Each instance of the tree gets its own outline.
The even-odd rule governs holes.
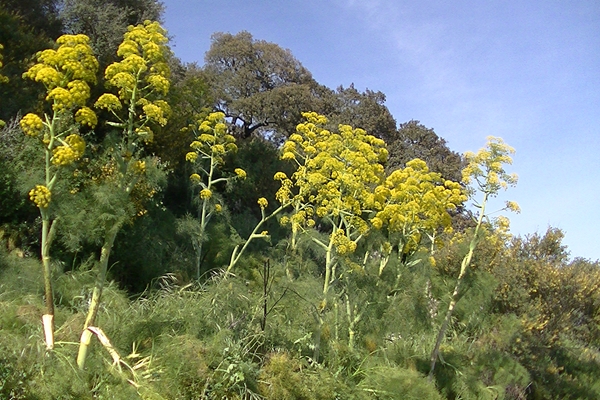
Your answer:
[[[252,136],[262,136],[276,141],[294,131],[295,127],[302,119],[302,112],[308,110],[320,111],[319,100],[320,93],[328,91],[316,83],[309,72],[290,52],[273,43],[254,40],[249,32],[244,31],[234,35],[227,33],[215,33],[212,37],[212,44],[205,57],[205,71],[216,102],[215,106],[217,110],[223,112],[229,121],[235,136],[242,138],[248,138]]]
[[[0,7],[4,11],[11,14],[21,20],[23,24],[36,34],[40,34],[49,38],[55,39],[63,33],[63,27],[59,17],[59,11],[61,4],[61,0],[0,0]]]
[[[90,37],[92,47],[97,55],[102,67],[114,61],[117,49],[128,26],[134,26],[142,23],[147,20],[160,21],[163,11],[163,4],[155,0],[64,0],[61,8],[60,17],[67,31],[81,33]]]
[[[3,73],[9,80],[8,84],[0,86],[0,118],[8,121],[20,112],[24,113],[35,109],[43,95],[43,87],[31,81],[22,79],[22,74],[30,67],[31,59],[37,52],[53,46],[54,42],[62,33],[62,26],[57,16],[57,2],[53,0],[33,1],[26,1],[2,0],[0,4],[0,41],[3,45],[4,64]]]
[[[391,134],[383,137],[388,145],[389,159],[386,167],[387,171],[392,171],[399,168],[403,168],[408,161],[418,158],[426,162],[430,170],[434,172],[440,173],[443,178],[457,182],[461,181],[462,158],[459,154],[450,150],[447,146],[445,140],[437,135],[434,130],[426,127],[415,120],[408,121],[410,122],[400,124],[399,129]]]
[[[332,125],[336,126],[341,123],[350,125],[356,128],[360,128],[372,135],[385,140],[388,138],[393,137],[396,131],[396,122],[388,109],[384,104],[386,99],[385,94],[379,91],[376,92],[368,89],[364,92],[359,92],[352,83],[347,89],[341,86],[332,94],[333,108],[329,119]]]

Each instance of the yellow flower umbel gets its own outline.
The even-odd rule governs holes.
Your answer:
[[[268,202],[266,198],[262,197],[260,198],[259,198],[257,202],[260,208],[262,209],[266,209],[268,205]]]
[[[376,188],[372,195],[375,208],[379,210],[371,221],[374,227],[380,229],[385,225],[390,240],[398,245],[398,253],[406,255],[414,253],[419,247],[424,235],[429,237],[432,250],[435,244],[435,235],[441,228],[448,232],[452,230],[450,211],[455,209],[466,201],[467,197],[459,183],[448,180],[444,181],[439,173],[431,172],[424,161],[416,159],[407,163],[405,168],[394,171],[387,177],[384,184]]]
[[[85,149],[85,142],[78,134],[72,134],[67,136],[64,141],[61,140],[62,145],[55,147],[53,151],[52,163],[56,165],[68,165],[78,160],[83,156]]]
[[[35,205],[41,209],[44,209],[48,207],[51,200],[51,193],[49,189],[45,186],[41,185],[36,185],[34,189],[29,192],[29,196],[31,200]]]
[[[132,152],[136,142],[140,140],[146,143],[151,142],[153,138],[151,125],[165,126],[171,113],[170,105],[162,98],[168,94],[170,84],[169,79],[170,72],[167,62],[168,49],[166,32],[158,22],[146,21],[142,24],[129,27],[116,54],[123,59],[106,67],[105,76],[107,86],[115,88],[119,96],[109,93],[101,95],[95,103],[95,107],[99,109],[105,109],[112,113],[116,120],[108,123],[123,129],[127,145]],[[121,116],[119,112],[124,106],[128,109],[125,117]]]

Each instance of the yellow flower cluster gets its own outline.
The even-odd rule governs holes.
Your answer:
[[[23,76],[45,84],[48,90],[58,86],[66,86],[68,82],[75,80],[80,80],[95,84],[96,80],[96,74],[98,67],[98,62],[94,56],[93,51],[89,43],[89,38],[86,35],[80,34],[76,35],[63,35],[56,40],[59,46],[58,50],[48,49],[37,54],[38,63],[29,69]]]
[[[85,142],[78,134],[72,134],[68,136],[62,142],[63,144],[53,149],[52,163],[56,165],[68,165],[76,161],[82,157],[84,153],[85,149]]]
[[[510,155],[515,153],[513,148],[504,143],[502,139],[490,136],[486,147],[479,150],[476,154],[471,152],[466,152],[464,155],[465,161],[469,164],[462,170],[463,182],[468,185],[475,183],[478,189],[485,193],[493,196],[497,194],[500,189],[505,189],[509,186],[515,186],[517,182],[518,178],[516,174],[509,174],[504,171],[504,164],[512,164],[512,158]]]
[[[339,125],[339,133],[333,133],[323,128],[326,118],[313,112],[303,114],[307,121],[298,125],[296,131],[282,147],[282,159],[295,160],[299,167],[291,178],[298,191],[297,200],[304,203],[309,203],[315,206],[319,217],[332,216],[337,217],[342,214],[362,215],[364,211],[372,207],[371,193],[376,186],[381,184],[384,177],[384,168],[382,164],[387,158],[388,153],[384,142],[360,129],[354,129],[347,125]],[[289,196],[288,188],[283,185],[286,181],[281,176],[283,192]]]
[[[145,161],[137,160],[136,161],[131,164],[130,163],[133,172],[134,174],[141,175],[145,173],[146,171],[146,163]]]
[[[246,172],[242,169],[240,168],[236,168],[234,171],[237,177],[241,179],[245,179],[247,176]]]
[[[47,208],[51,200],[51,193],[49,189],[45,186],[41,185],[36,185],[35,188],[31,189],[29,193],[29,198],[37,207],[42,208]]]
[[[228,133],[224,114],[220,112],[215,112],[210,114],[203,120],[198,121],[190,127],[196,136],[196,140],[191,143],[190,147],[193,151],[186,153],[186,161],[194,163],[198,161],[209,163],[209,167],[202,170],[207,174],[217,166],[223,164],[225,155],[237,151],[234,137]],[[244,179],[247,177],[247,172],[240,168],[234,168],[235,178]],[[231,179],[229,178],[220,178],[223,179]]]
[[[106,109],[112,111],[116,111],[121,109],[122,105],[118,97],[113,94],[106,93],[101,95],[95,103],[94,107],[101,109]]]
[[[200,198],[203,199],[210,199],[212,196],[212,191],[208,189],[204,189],[200,191]]]
[[[37,58],[38,63],[31,67],[23,76],[44,84],[48,92],[46,99],[53,102],[53,110],[58,111],[66,110],[76,106],[83,106],[90,95],[90,88],[88,83],[95,84],[98,63],[94,55],[87,36],[83,35],[63,35],[57,39],[58,50],[48,49],[38,53]]]
[[[190,179],[193,183],[198,184],[201,182],[201,178],[199,174],[195,173],[191,175],[190,174]]]
[[[135,133],[136,133],[138,138],[140,138],[146,143],[150,143],[152,142],[154,137],[154,133],[150,127],[146,125],[145,126],[139,127],[135,129]]]
[[[260,208],[262,209],[266,209],[268,205],[268,202],[266,198],[262,197],[260,198],[259,198],[257,202]]]
[[[75,120],[81,125],[87,125],[91,128],[93,128],[97,125],[98,121],[97,117],[94,111],[88,107],[81,107],[75,114]]]
[[[352,253],[356,250],[357,244],[353,241],[348,238],[345,233],[343,229],[336,229],[331,235],[330,239],[334,245],[338,254],[343,255],[347,254]]]
[[[520,213],[521,210],[518,204],[514,201],[507,201],[506,204],[505,208],[516,213]]]
[[[467,197],[459,183],[448,180],[444,181],[439,173],[430,172],[425,162],[418,158],[407,163],[406,168],[394,171],[386,179],[385,183],[374,191],[372,203],[377,205],[379,210],[371,222],[373,226],[379,229],[385,225],[390,233],[400,235],[399,241],[405,245],[404,252],[414,250],[418,247],[422,234],[426,232],[432,234],[440,228],[451,230],[451,217],[448,211],[455,209],[466,201]]]
[[[189,152],[187,153],[186,154],[186,161],[192,162],[193,163],[197,160],[198,156],[198,153],[194,152]]]
[[[105,77],[108,83],[119,90],[119,97],[124,101],[129,101],[136,90],[143,88],[161,95],[166,95],[169,89],[169,68],[166,61],[167,48],[166,44],[168,40],[165,31],[158,22],[143,21],[145,22],[136,26],[129,26],[124,38],[117,51],[117,56],[122,57],[122,61],[114,63],[108,66],[105,72]],[[156,116],[157,110],[149,110],[151,115]]]
[[[42,131],[44,127],[44,124],[41,118],[37,115],[32,113],[28,113],[20,120],[20,124],[21,128],[26,135],[33,137],[37,137]]]
[[[164,126],[167,124],[167,120],[171,113],[171,109],[167,102],[163,100],[158,100],[151,102],[145,99],[141,99],[139,103],[143,104],[142,108],[145,115],[147,119],[157,123],[162,126]]]

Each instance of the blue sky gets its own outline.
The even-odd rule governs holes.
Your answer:
[[[184,61],[202,64],[212,33],[248,31],[257,39],[273,42],[290,50],[318,82],[332,88],[353,83],[357,89],[379,90],[386,94],[388,107],[398,123],[416,119],[446,139],[450,148],[458,152],[475,151],[484,146],[487,135],[499,136],[516,149],[513,166],[507,170],[519,174],[519,185],[499,195],[499,200],[516,200],[520,205],[523,213],[510,215],[512,233],[519,235],[545,231],[550,226],[562,229],[571,255],[595,260],[600,259],[600,52],[600,3],[596,0],[546,1],[484,0],[453,1],[343,0],[319,1],[311,0],[250,1],[235,0],[163,0],[166,9],[165,20],[175,54]]]

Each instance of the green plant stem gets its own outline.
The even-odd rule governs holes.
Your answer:
[[[53,295],[51,263],[49,252],[50,246],[53,239],[56,228],[56,219],[53,223],[48,216],[48,212],[46,208],[41,208],[40,210],[42,217],[42,238],[41,255],[43,267],[44,287],[46,310],[45,314],[42,319],[47,350],[51,350],[54,346],[54,312]]]
[[[461,268],[445,317],[438,333],[435,345],[430,358],[430,369],[428,377],[430,381],[432,380],[436,364],[439,354],[441,344],[444,338],[454,311],[458,298],[460,288],[467,270],[470,265],[474,251],[479,239],[479,231],[485,215],[485,209],[489,194],[488,192],[484,192],[484,196],[481,205],[480,213],[478,218],[473,237],[470,242],[468,254],[466,254],[461,263]]]
[[[196,250],[197,254],[196,256],[197,260],[197,271],[196,278],[200,280],[201,271],[202,251],[203,243],[203,239],[209,220],[210,215],[207,212],[207,208],[209,199],[203,199],[200,218],[201,222],[200,227],[200,232],[199,239]],[[210,161],[210,169],[208,173],[208,182],[205,189],[211,190],[212,185],[217,181],[213,182],[212,177],[214,173],[214,168],[216,164],[212,155],[211,154]],[[220,179],[216,180],[219,181]]]
[[[52,274],[50,254],[50,249],[57,226],[56,221],[51,221],[47,206],[43,208],[39,208],[42,221],[41,256],[43,268],[44,290],[45,296],[46,312],[42,318],[46,348],[50,351],[54,346],[54,310],[53,297]],[[56,179],[57,175],[52,176],[51,167],[52,149],[54,145],[55,137],[55,123],[58,118],[57,111],[54,111],[53,116],[50,121],[46,115],[46,124],[49,130],[49,142],[45,148],[45,187],[51,192]]]
[[[83,332],[81,336],[80,345],[77,359],[77,363],[80,369],[84,369],[89,346],[92,334],[87,328],[94,325],[99,308],[104,284],[106,276],[109,258],[117,234],[121,224],[116,223],[107,231],[101,251],[100,261],[98,267],[99,269],[90,305],[84,326]]]
[[[237,263],[242,255],[245,251],[250,243],[253,239],[266,237],[257,233],[260,229],[264,223],[275,216],[289,205],[289,203],[285,203],[279,207],[272,213],[268,216],[265,216],[264,209],[260,211],[262,211],[262,217],[248,238],[244,243],[240,251],[240,244],[236,245],[233,251],[230,261],[229,265],[226,271],[228,275]]]
[[[352,307],[350,301],[349,297],[346,293],[346,309],[348,321],[348,340],[349,338],[348,346],[350,350],[354,350],[355,343],[356,329],[356,325],[361,321],[362,313],[357,313],[357,306]]]

